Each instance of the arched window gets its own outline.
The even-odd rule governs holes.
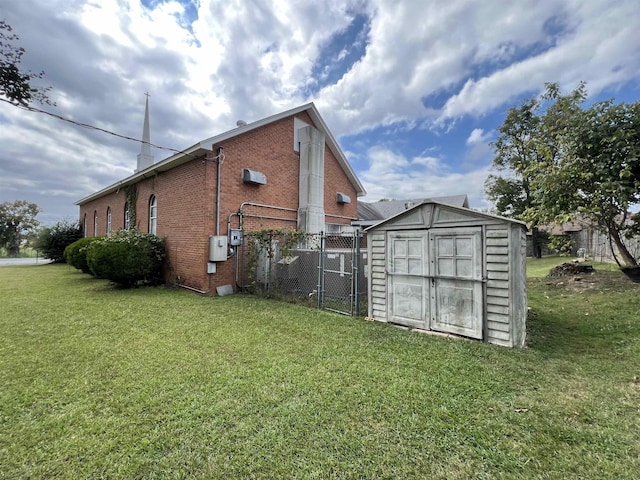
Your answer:
[[[157,228],[157,200],[155,195],[151,195],[149,203],[149,233],[156,234]]]
[[[111,209],[109,206],[107,209],[107,214],[106,233],[108,235],[110,235],[112,231],[112,218]]]
[[[98,216],[97,211],[94,211],[94,236],[98,236]]]
[[[85,213],[83,218],[83,222],[82,227],[83,236],[86,237],[88,236],[87,223],[87,214]]]
[[[124,210],[124,229],[127,230],[130,228],[130,222],[129,203],[125,201]]]

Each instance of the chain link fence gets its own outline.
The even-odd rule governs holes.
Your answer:
[[[246,234],[240,253],[241,272],[239,278],[242,290],[264,295],[268,297],[328,310],[348,315],[366,315],[367,308],[366,249],[361,247],[362,232],[356,232],[352,234],[322,234],[308,236],[292,248],[286,247],[284,238],[277,234],[270,235],[259,242],[250,241]]]

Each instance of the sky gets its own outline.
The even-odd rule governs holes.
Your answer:
[[[321,1],[243,0],[0,0],[0,18],[11,24],[26,51],[21,66],[46,75],[36,85],[52,87],[48,94],[57,106],[32,105],[63,117],[141,140],[146,91],[149,95],[152,144],[179,150],[235,127],[237,119],[249,122],[313,101],[368,192],[359,200],[402,199],[467,194],[472,208],[491,207],[484,194],[484,181],[491,172],[492,143],[508,109],[543,91],[545,82],[558,82],[565,93],[585,80],[590,102],[612,98],[617,102],[636,102],[640,97],[640,2],[636,0],[332,0]],[[0,102],[0,202],[26,199],[42,206],[39,218],[45,224],[78,217],[76,201],[133,173],[141,143],[76,125]],[[153,148],[156,162],[171,155],[172,151]]]

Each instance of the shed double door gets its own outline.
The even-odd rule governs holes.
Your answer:
[[[419,231],[393,232],[388,233],[387,268],[389,320],[394,323],[416,328],[433,330],[481,339],[483,332],[482,245],[480,228],[459,227]]]

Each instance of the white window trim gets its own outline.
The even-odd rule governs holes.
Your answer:
[[[108,207],[107,210],[107,219],[106,230],[106,234],[109,235],[112,233],[112,212],[110,207]]]
[[[157,199],[155,195],[152,195],[149,202],[149,233],[156,234],[157,230]]]

